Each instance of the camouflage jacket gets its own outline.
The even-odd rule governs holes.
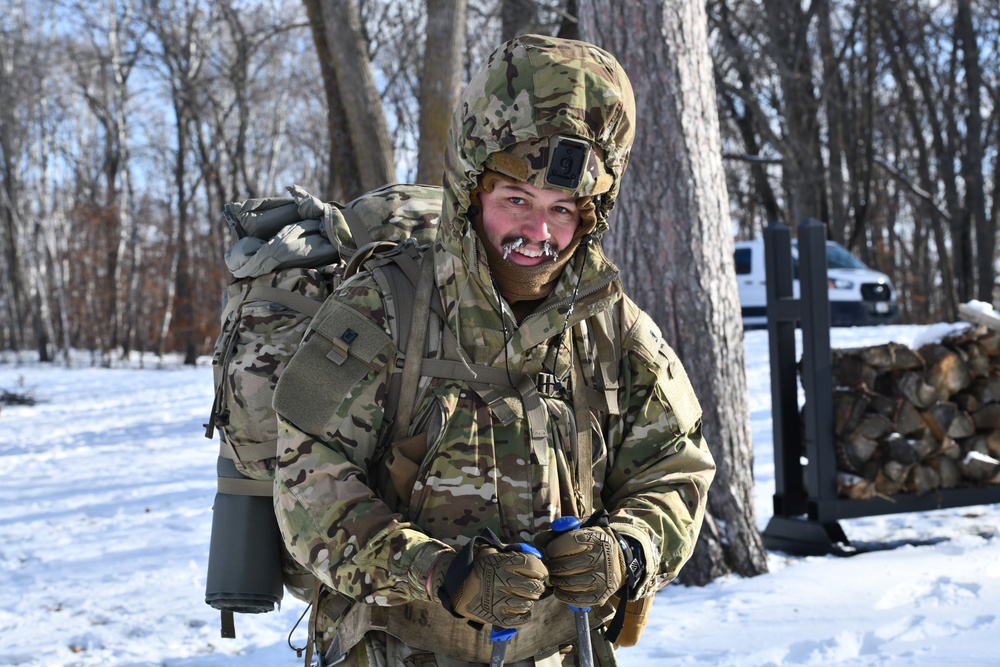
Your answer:
[[[560,133],[580,137],[599,146],[614,183],[597,201],[598,235],[604,232],[625,166],[633,132],[634,108],[628,81],[617,62],[598,49],[579,43],[527,36],[502,46],[469,85],[454,119],[446,163],[443,217],[433,251],[436,285],[449,328],[472,363],[519,371],[533,377],[547,369],[565,377],[579,351],[593,345],[589,317],[616,308],[619,349],[617,411],[592,416],[593,478],[593,506],[610,510],[614,528],[642,543],[647,567],[639,595],[648,595],[672,579],[693,551],[715,466],[701,434],[700,409],[681,364],[651,319],[622,294],[617,270],[595,242],[572,259],[548,299],[519,324],[493,288],[479,242],[468,221],[469,195],[488,156],[518,141]],[[528,541],[560,515],[578,512],[568,476],[574,445],[573,408],[568,398],[546,395],[543,446],[533,445],[524,418],[504,423],[468,382],[423,377],[411,434],[426,433],[426,451],[415,457],[416,479],[408,502],[392,500],[378,481],[376,451],[392,417],[383,414],[388,381],[400,353],[395,332],[407,324],[392,321],[391,296],[369,272],[345,282],[323,307],[277,386],[275,404],[279,414],[279,457],[275,480],[275,509],[288,550],[327,585],[356,600],[380,606],[430,600],[424,581],[439,553],[453,550],[488,526],[505,541]],[[328,328],[347,319],[362,328],[346,354],[333,351]],[[553,344],[569,316],[573,341]],[[495,386],[505,405],[516,405],[512,388]],[[594,180],[585,176],[576,194],[588,194]],[[531,76],[540,59],[551,65]]]

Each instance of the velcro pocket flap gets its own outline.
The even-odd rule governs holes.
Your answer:
[[[697,425],[702,416],[702,409],[691,384],[687,374],[680,361],[671,351],[667,371],[669,377],[667,393],[667,397],[675,415],[682,433],[688,433]]]
[[[387,360],[386,353],[391,341],[389,334],[366,317],[352,308],[332,300],[317,316],[312,325],[313,329],[331,343],[332,349],[326,356],[337,364],[344,364],[349,357],[353,357],[375,368],[383,367]],[[377,359],[381,354],[382,360]]]
[[[324,304],[278,382],[273,403],[275,411],[306,433],[321,437],[336,426],[332,424],[343,401],[368,374],[384,367],[391,354],[391,338],[386,332],[356,310],[328,298]]]
[[[630,332],[626,342],[627,348],[637,355],[657,373],[660,388],[673,413],[677,427],[681,433],[690,432],[698,423],[702,416],[702,410],[684,367],[675,352],[663,339],[659,329],[651,319],[643,314]]]

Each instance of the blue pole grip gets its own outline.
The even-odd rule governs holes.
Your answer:
[[[518,543],[510,546],[514,547],[513,550],[531,554],[535,556],[540,559],[543,558],[543,555],[537,548],[530,544],[526,543]]]
[[[553,521],[551,525],[552,530],[557,533],[573,531],[578,529],[581,527],[581,523],[577,517],[569,516],[563,516]]]
[[[516,628],[502,628],[495,626],[491,629],[490,642],[506,641],[512,638],[516,634],[517,630]]]

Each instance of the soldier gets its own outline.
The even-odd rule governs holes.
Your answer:
[[[575,654],[582,639],[567,604],[588,607],[594,665],[615,665],[614,648],[626,600],[647,600],[677,575],[696,543],[715,466],[701,434],[701,411],[681,364],[650,318],[624,295],[617,271],[599,245],[622,181],[634,134],[635,108],[630,84],[620,64],[607,52],[583,42],[528,35],[500,45],[468,84],[453,119],[446,157],[443,210],[436,242],[425,254],[442,318],[432,318],[424,354],[447,362],[453,373],[437,373],[425,362],[416,394],[398,398],[415,403],[405,432],[385,410],[390,377],[402,364],[396,322],[390,290],[364,271],[345,283],[323,306],[296,357],[309,347],[325,365],[289,363],[274,396],[280,423],[275,508],[287,548],[323,585],[316,604],[317,645],[325,665],[470,665],[490,662],[492,626],[518,630],[506,644],[507,665],[571,665],[591,657]],[[334,342],[316,332],[316,323],[360,318],[377,325]],[[320,377],[335,377],[338,389],[322,410],[298,408],[296,397],[313,395]],[[581,518],[580,529],[554,534],[552,521],[564,516]]]

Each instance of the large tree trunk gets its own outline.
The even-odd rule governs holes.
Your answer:
[[[393,150],[367,50],[357,0],[304,0],[315,32],[322,31],[322,35],[315,37],[319,56],[330,58],[331,66],[323,65],[324,83],[327,89],[328,103],[339,101],[339,110],[332,103],[328,109],[331,131],[341,122],[345,123],[351,148],[350,162],[342,161],[349,156],[341,151],[337,141],[332,137],[332,150],[337,151],[338,162],[332,164],[336,173],[357,174],[357,190],[341,193],[344,198],[352,198],[386,183],[395,181]],[[335,80],[329,79],[331,73]]]
[[[754,515],[752,454],[742,340],[742,328],[733,261],[733,243],[721,151],[712,67],[708,49],[706,12],[700,0],[613,2],[609,0],[580,0],[580,36],[607,49],[619,59],[635,86],[639,131],[606,246],[609,254],[621,267],[627,292],[653,317],[684,363],[704,409],[704,431],[719,468],[709,495],[709,516],[691,562],[682,570],[681,581],[700,584],[732,571],[748,577],[767,571],[766,554]],[[600,18],[614,15],[614,22]]]
[[[326,118],[330,144],[326,180],[321,186],[320,194],[324,199],[347,201],[346,194],[363,192],[358,173],[353,167],[355,161],[354,152],[337,83],[333,60],[323,23],[319,0],[304,0],[323,80],[326,105]]]
[[[423,75],[420,84],[420,129],[417,174],[418,183],[441,185],[444,169],[444,156],[451,116],[459,98],[466,38],[465,32],[467,0],[427,0],[427,25],[424,55]]]

